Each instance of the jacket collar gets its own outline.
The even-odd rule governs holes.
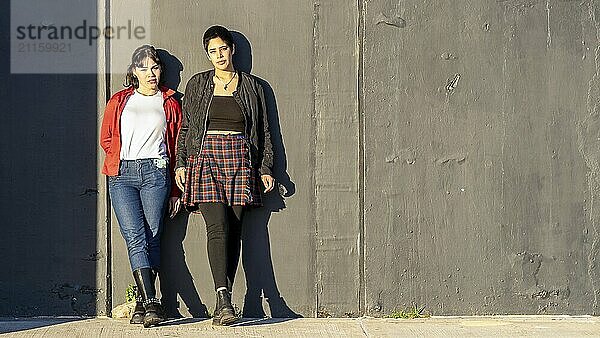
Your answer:
[[[159,86],[159,90],[161,91],[163,95],[163,99],[165,99],[165,100],[169,97],[173,96],[176,92],[176,91],[165,86],[161,86],[163,85]]]
[[[212,68],[202,73],[206,74],[206,78],[205,78],[207,82],[210,86],[214,86],[214,82],[213,84],[212,79],[215,75],[215,71],[214,68]],[[238,84],[237,88],[240,88],[245,80],[246,76],[248,76],[248,74],[236,68],[235,72],[237,73],[238,77]]]

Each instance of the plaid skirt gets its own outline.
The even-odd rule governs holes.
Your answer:
[[[182,200],[187,210],[195,212],[198,208],[198,203],[209,202],[220,202],[230,206],[237,205],[243,205],[260,206],[262,203],[257,170],[252,167],[249,157],[249,147],[246,137],[242,135],[209,135],[205,136],[201,151],[198,156],[192,155],[188,158],[186,169],[186,182]]]

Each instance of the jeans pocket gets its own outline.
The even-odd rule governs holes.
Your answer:
[[[156,159],[154,160],[153,161],[153,167],[157,172],[161,174],[162,178],[165,179],[168,177],[169,166],[169,162],[165,159]]]
[[[157,168],[157,170],[162,176],[162,177],[166,179],[168,175],[168,170],[170,169],[166,168]]]
[[[108,176],[108,179],[109,185],[113,186],[116,185],[119,179],[120,175],[115,175],[117,176]]]

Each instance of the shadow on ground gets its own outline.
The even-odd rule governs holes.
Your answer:
[[[0,334],[15,332],[45,327],[67,323],[84,320],[91,320],[88,318],[29,318],[25,319],[7,318],[2,318],[0,321]]]

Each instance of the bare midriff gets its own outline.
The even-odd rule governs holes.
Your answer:
[[[216,135],[236,135],[243,134],[242,132],[236,131],[218,130],[209,130],[205,132],[207,133],[205,134]]]

